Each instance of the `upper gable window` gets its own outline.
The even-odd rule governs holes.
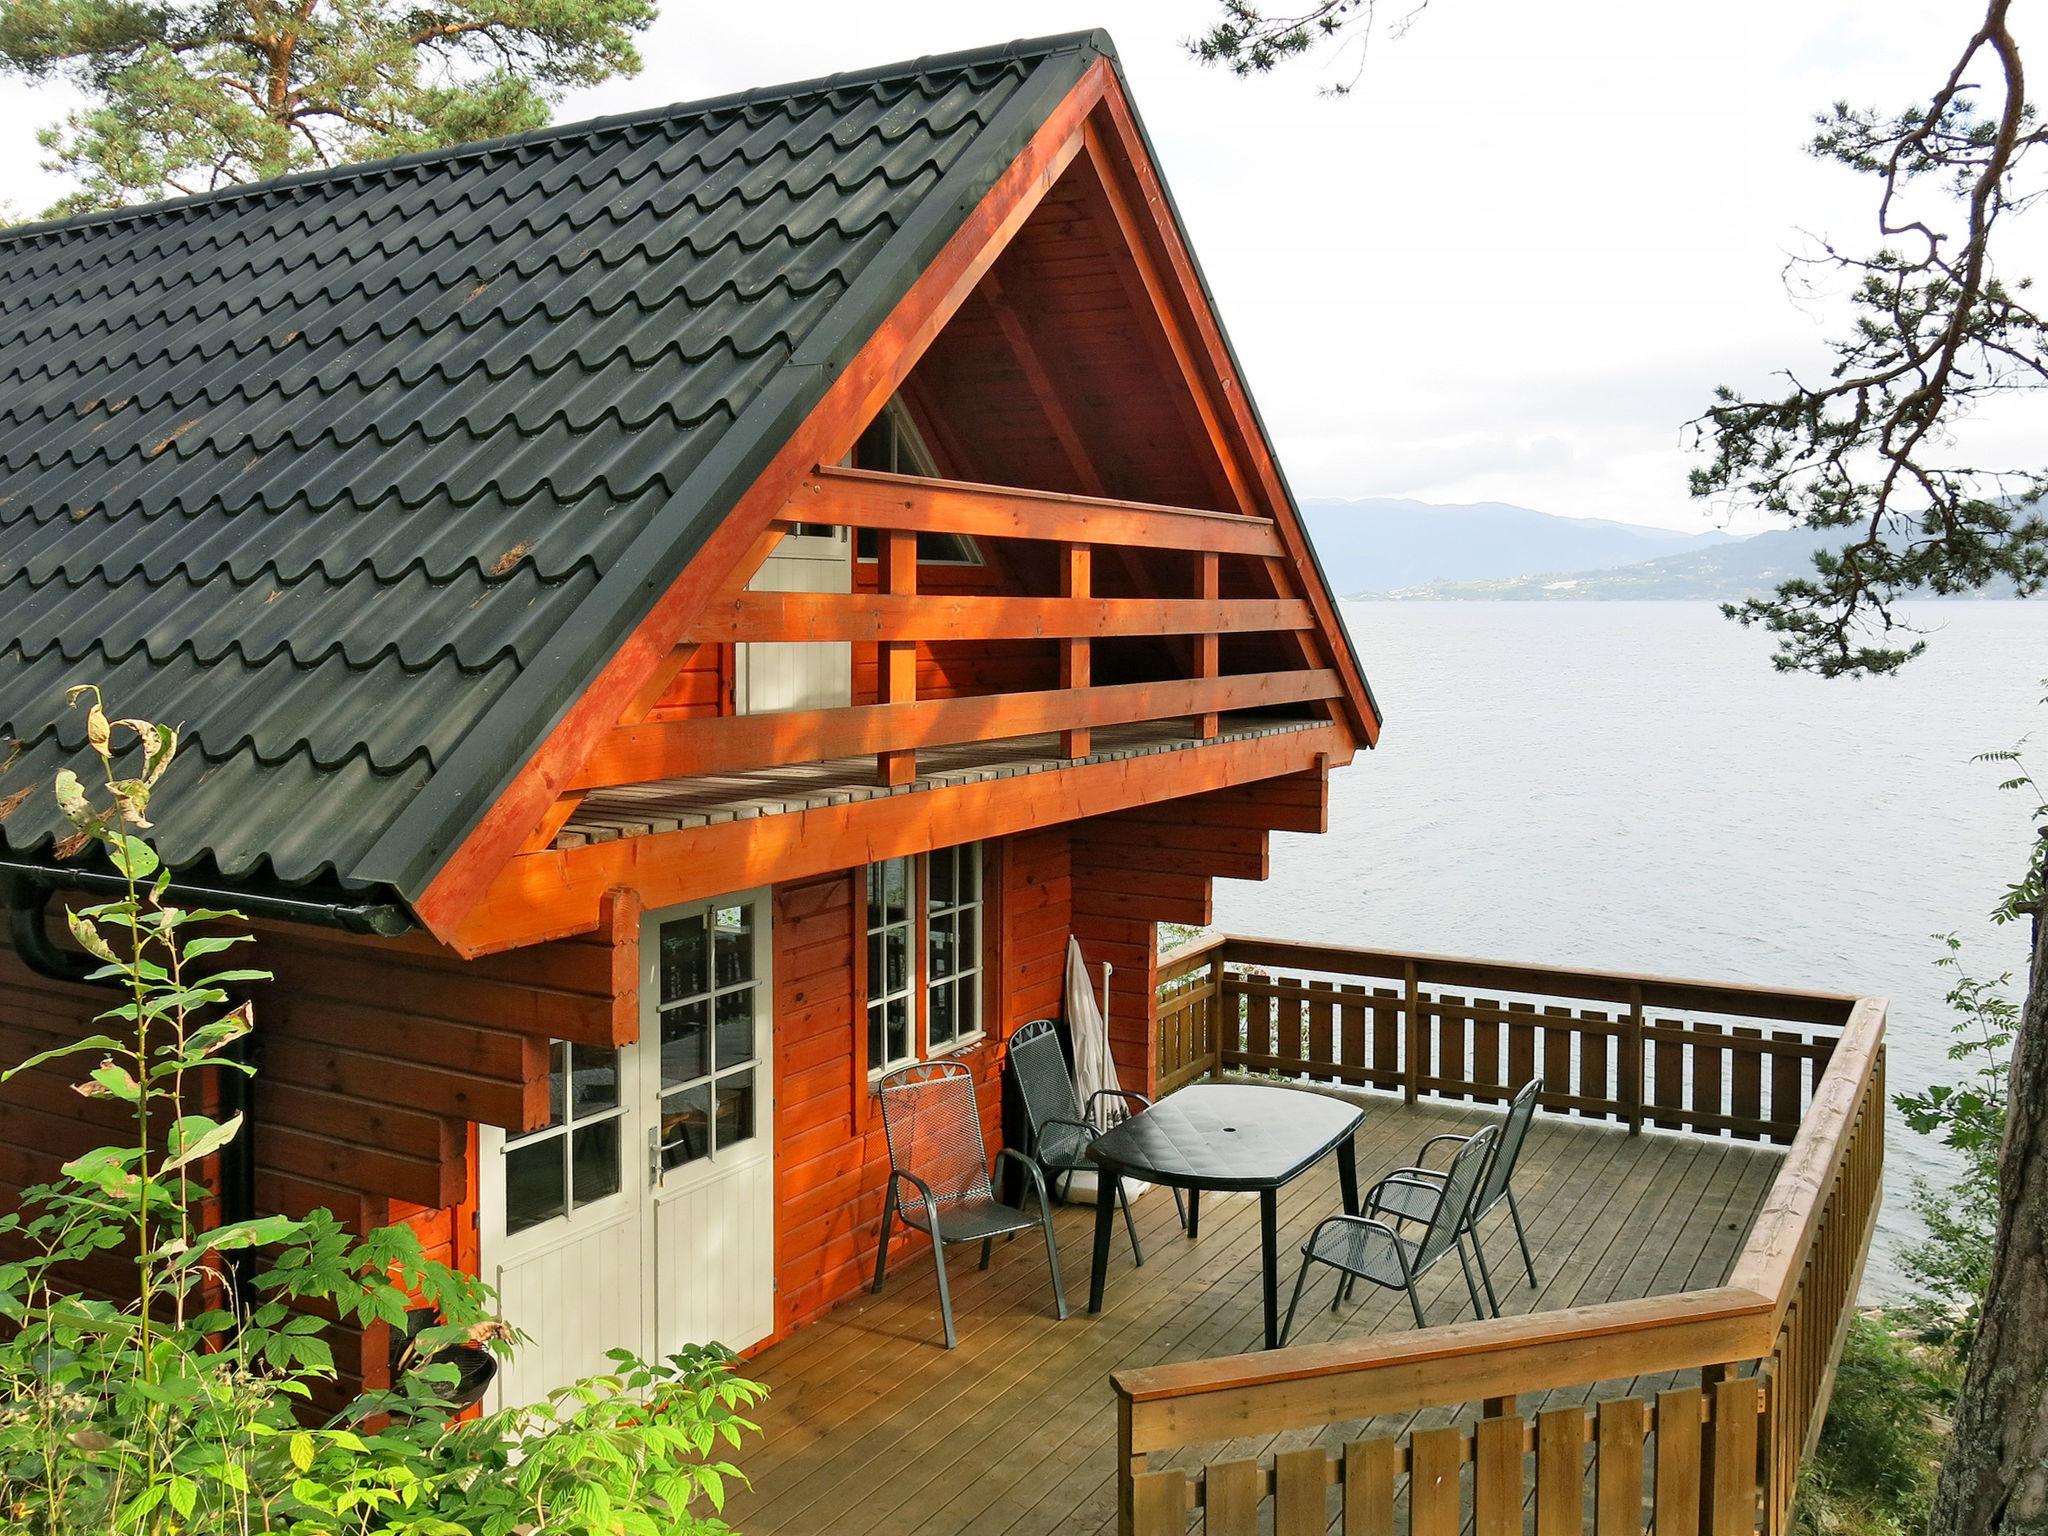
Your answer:
[[[936,463],[906,411],[894,397],[860,438],[850,458],[854,468],[940,479]],[[918,563],[927,564],[979,566],[984,562],[973,540],[969,536],[947,533],[920,532],[916,536]],[[878,558],[878,536],[874,529],[860,529],[856,537],[856,557],[870,562]]]

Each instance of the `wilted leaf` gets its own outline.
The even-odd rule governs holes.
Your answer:
[[[110,964],[120,964],[119,959],[93,923],[76,913],[66,910],[67,925],[73,937],[89,954]]]

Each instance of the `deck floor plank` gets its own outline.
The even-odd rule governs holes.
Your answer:
[[[726,1518],[745,1536],[1033,1536],[1114,1529],[1114,1407],[1107,1376],[1120,1367],[1233,1353],[1254,1345],[1261,1330],[1256,1197],[1205,1196],[1202,1239],[1188,1243],[1163,1190],[1136,1202],[1147,1264],[1136,1270],[1119,1223],[1103,1314],[1085,1314],[1093,1208],[1063,1207],[1054,1219],[1072,1316],[1055,1322],[1042,1247],[1032,1234],[999,1246],[990,1271],[977,1271],[973,1246],[953,1249],[950,1268],[961,1347],[942,1349],[929,1251],[920,1246],[893,1272],[883,1297],[858,1296],[749,1362],[748,1371],[772,1390],[759,1415],[765,1434],[736,1457],[755,1482],[730,1500]],[[1485,1232],[1503,1311],[1513,1313],[1663,1293],[1724,1280],[1783,1153],[1776,1148],[1653,1132],[1630,1138],[1621,1127],[1544,1115],[1533,1125],[1517,1187],[1540,1281],[1532,1293],[1504,1211]],[[1388,1095],[1362,1095],[1369,1112],[1358,1150],[1362,1183],[1411,1158],[1427,1135],[1484,1124],[1498,1111],[1468,1104],[1405,1105]],[[1328,1276],[1316,1278],[1304,1298],[1294,1337],[1305,1343],[1412,1327],[1405,1297],[1369,1286],[1332,1316]],[[1339,1208],[1334,1164],[1323,1164],[1281,1196],[1282,1306],[1308,1229]],[[1462,1277],[1448,1258],[1426,1278],[1423,1303],[1433,1323],[1471,1312]],[[1231,1443],[1232,1455],[1340,1444],[1358,1425]],[[1375,1432],[1446,1421],[1442,1412],[1374,1424]],[[1589,1401],[1592,1392],[1574,1388],[1520,1409]],[[1640,1391],[1669,1383],[1662,1377],[1630,1384]]]

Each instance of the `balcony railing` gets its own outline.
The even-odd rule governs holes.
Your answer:
[[[1787,1145],[1784,1161],[1725,1283],[1712,1289],[1119,1373],[1119,1529],[1128,1536],[1180,1533],[1197,1507],[1211,1533],[1255,1532],[1267,1504],[1271,1531],[1322,1531],[1336,1508],[1340,1530],[1418,1536],[1519,1536],[1532,1494],[1538,1536],[1590,1529],[1602,1536],[1737,1536],[1785,1531],[1799,1466],[1819,1431],[1881,1197],[1885,1004],[1852,996],[1224,937],[1176,953],[1161,965],[1157,1012],[1159,1090],[1228,1070],[1455,1099],[1499,1101],[1540,1070],[1547,1112]],[[1278,1437],[1302,1448],[1204,1462],[1212,1447]],[[1575,1388],[1581,1401],[1523,1417],[1515,1403]],[[1636,1384],[1648,1376],[1678,1383],[1646,1396]]]

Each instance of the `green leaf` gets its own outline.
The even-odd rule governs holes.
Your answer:
[[[309,1434],[301,1432],[291,1436],[288,1449],[291,1462],[302,1474],[311,1468],[315,1452],[313,1437]]]
[[[150,845],[139,838],[124,834],[109,846],[110,857],[118,870],[138,882],[144,881],[157,872],[160,866],[159,858]]]
[[[216,1122],[202,1115],[180,1117],[173,1125],[168,1136],[168,1155],[160,1170],[168,1173],[210,1155],[233,1140],[241,1128],[242,1116],[237,1113],[224,1122]]]
[[[169,1483],[169,1501],[180,1516],[190,1519],[196,1507],[198,1488],[190,1478],[183,1476],[174,1476]]]
[[[81,1089],[89,1097],[109,1096],[131,1104],[138,1102],[142,1091],[133,1076],[124,1068],[109,1060],[88,1074],[90,1082],[100,1091],[96,1093]]]
[[[110,1035],[99,1034],[86,1037],[33,1055],[0,1073],[0,1082],[8,1081],[18,1074],[49,1062],[75,1054],[108,1050],[122,1050],[128,1047]]]

